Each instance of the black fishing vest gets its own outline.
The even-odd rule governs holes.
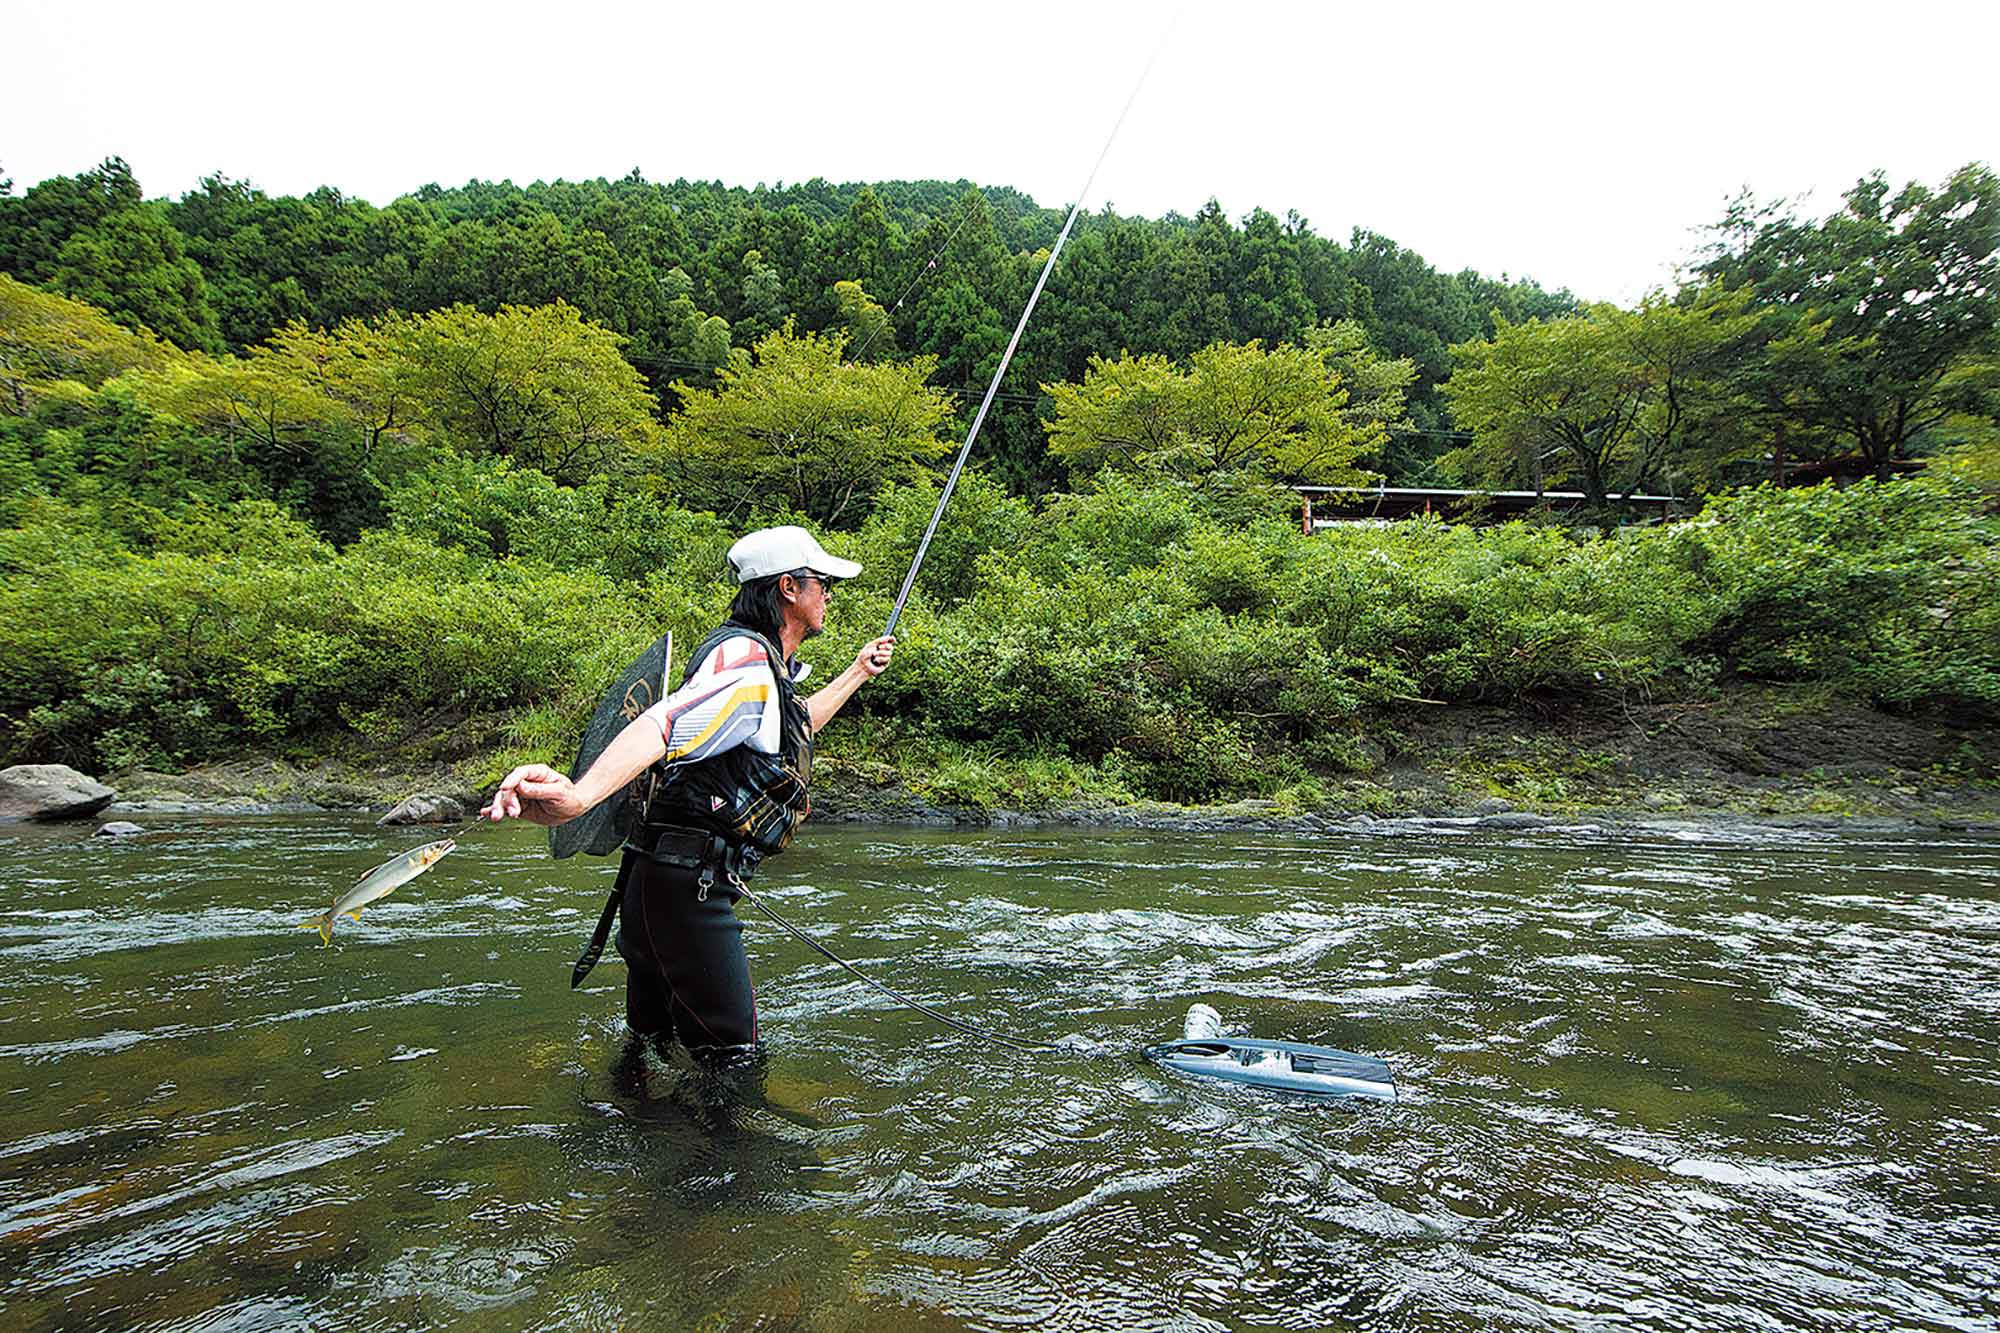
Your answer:
[[[813,753],[812,725],[806,703],[798,694],[779,645],[757,632],[732,621],[712,632],[689,657],[682,686],[720,644],[731,638],[746,638],[761,645],[767,654],[777,689],[781,725],[779,752],[769,755],[742,743],[702,761],[659,767],[657,785],[645,813],[644,824],[693,828],[720,836],[755,861],[785,849],[810,811],[809,790]]]

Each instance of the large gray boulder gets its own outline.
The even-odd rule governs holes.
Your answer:
[[[418,793],[407,798],[378,819],[378,826],[455,823],[464,822],[468,817],[468,804],[456,797],[433,793]]]
[[[0,770],[0,820],[55,820],[84,818],[98,813],[117,798],[114,790],[65,765],[19,765]]]

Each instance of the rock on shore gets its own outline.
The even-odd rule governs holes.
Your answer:
[[[100,812],[117,798],[114,790],[67,766],[54,764],[15,765],[0,771],[0,820],[55,820],[84,818]]]
[[[460,823],[468,818],[467,805],[456,797],[431,793],[417,793],[403,800],[377,820],[378,826],[394,826],[418,824]]]

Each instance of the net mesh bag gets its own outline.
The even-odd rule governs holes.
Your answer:
[[[571,780],[579,780],[628,723],[669,693],[667,677],[672,657],[672,635],[660,637],[627,668],[606,692],[581,737],[577,757],[570,771]],[[548,831],[551,854],[561,860],[580,851],[602,857],[620,848],[641,813],[649,775],[644,774],[582,815]]]

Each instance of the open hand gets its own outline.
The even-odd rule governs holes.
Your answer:
[[[535,824],[551,827],[564,823],[582,813],[585,808],[568,777],[543,763],[518,766],[503,780],[490,805],[480,813],[495,822],[510,817],[524,818]]]

